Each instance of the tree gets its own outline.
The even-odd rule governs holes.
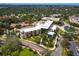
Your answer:
[[[5,55],[12,55],[12,53],[15,54],[13,52],[17,53],[18,55],[19,53],[20,52],[22,48],[21,49],[20,43],[16,36],[12,35],[7,35],[7,38],[5,40],[3,46],[2,44],[0,51],[1,49],[1,55],[5,56],[3,55],[7,56]],[[18,52],[16,52],[16,51],[17,51]]]
[[[61,43],[62,47],[64,48],[68,48],[70,43],[69,44],[68,40],[64,39]]]

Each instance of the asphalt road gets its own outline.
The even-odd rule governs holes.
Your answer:
[[[47,52],[46,53],[47,50],[40,46],[31,42],[25,41],[21,41],[21,43],[22,45],[30,48],[36,51],[37,51],[41,54],[46,54]]]
[[[61,43],[63,39],[61,35],[58,39],[57,44],[57,48],[56,46],[55,52],[54,52],[50,55],[57,56],[62,56],[62,48]]]
[[[37,44],[31,43],[33,42],[25,41],[21,41],[21,45],[26,46],[24,47],[28,47],[35,51],[40,53],[41,55],[45,55],[49,52],[46,51],[48,50],[44,48]],[[0,44],[3,44],[5,42],[2,40],[0,40]]]
[[[79,56],[79,53],[77,51],[77,47],[76,49],[77,46],[75,42],[74,41],[70,41],[70,46],[69,46],[71,51],[72,51],[74,56]]]
[[[61,51],[62,53],[61,49],[62,51],[61,46],[59,41],[58,44],[57,42],[58,48],[57,46],[53,56],[61,56]]]
[[[72,51],[74,56],[79,56],[79,52],[78,54],[76,46],[77,47],[78,47],[75,42],[74,40],[72,41],[68,41],[70,42],[70,46],[69,46],[71,51]],[[58,26],[59,28],[65,31],[64,28],[66,26],[70,26],[70,25],[64,22],[64,25],[62,27]]]

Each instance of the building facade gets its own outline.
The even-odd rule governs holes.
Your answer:
[[[50,20],[46,21],[42,21],[38,22],[35,26],[23,28],[18,30],[20,33],[20,38],[25,38],[37,35],[42,34],[44,31],[44,33],[47,32],[48,32],[48,30],[51,26],[53,22],[54,21],[48,21]]]

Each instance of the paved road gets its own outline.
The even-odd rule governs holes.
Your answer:
[[[70,46],[69,46],[71,51],[73,51],[73,55],[75,56],[79,56],[79,53],[77,51],[77,47],[76,49],[77,46],[75,42],[74,41],[70,41]]]
[[[55,51],[53,56],[61,56],[61,51],[62,53],[61,49],[62,51],[61,46],[59,41],[57,44],[58,46]]]
[[[42,55],[47,55],[48,53],[46,49],[37,44],[35,44],[31,42],[27,41],[22,41],[21,39],[21,45],[26,46],[24,47],[28,47],[32,49],[37,52],[38,52]],[[5,42],[2,40],[0,40],[0,44],[3,44]]]
[[[77,48],[76,47],[79,47],[76,44],[73,39],[73,41],[69,41],[70,42],[70,50],[73,51],[73,54],[74,56],[79,56],[79,53],[77,52]],[[71,26],[70,25],[64,22],[64,25],[60,27],[59,25],[58,28],[61,29],[61,30],[66,31],[64,29],[65,26]],[[58,55],[60,52],[58,52],[59,50],[61,51],[59,48],[60,48],[60,44],[58,43],[59,44],[59,47],[56,49],[56,51],[54,55]],[[58,53],[57,52],[58,52]]]
[[[61,43],[63,39],[61,35],[58,39],[57,46],[55,52],[54,52],[50,55],[57,56],[62,56],[62,48]]]
[[[47,50],[40,46],[31,42],[25,41],[21,41],[22,45],[30,48],[34,50],[39,52],[41,54],[46,54],[47,52],[46,53]]]

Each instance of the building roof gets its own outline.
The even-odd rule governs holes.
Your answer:
[[[23,28],[18,31],[23,32],[29,32],[37,30],[38,30],[42,29],[38,26],[33,26],[35,27]]]
[[[43,17],[42,20],[47,20],[58,21],[60,20],[60,18],[50,17]]]
[[[52,20],[55,21],[59,21],[60,19],[61,18],[56,18],[52,17]]]
[[[49,16],[53,17],[62,16],[60,15],[62,14],[53,14]]]
[[[48,29],[53,22],[54,21],[46,21],[43,23],[37,23],[36,26],[28,27],[20,29],[18,30],[21,32],[28,32],[32,31],[39,30],[42,28],[44,29]]]
[[[51,18],[50,17],[43,17],[42,20],[46,20]]]
[[[56,30],[57,28],[56,24],[55,26],[54,24],[51,28],[52,31]]]
[[[52,35],[53,37],[54,33],[55,32],[48,32],[48,35]]]
[[[53,22],[54,21],[46,21],[46,22],[42,24],[41,28],[46,29],[48,29],[51,25]]]

